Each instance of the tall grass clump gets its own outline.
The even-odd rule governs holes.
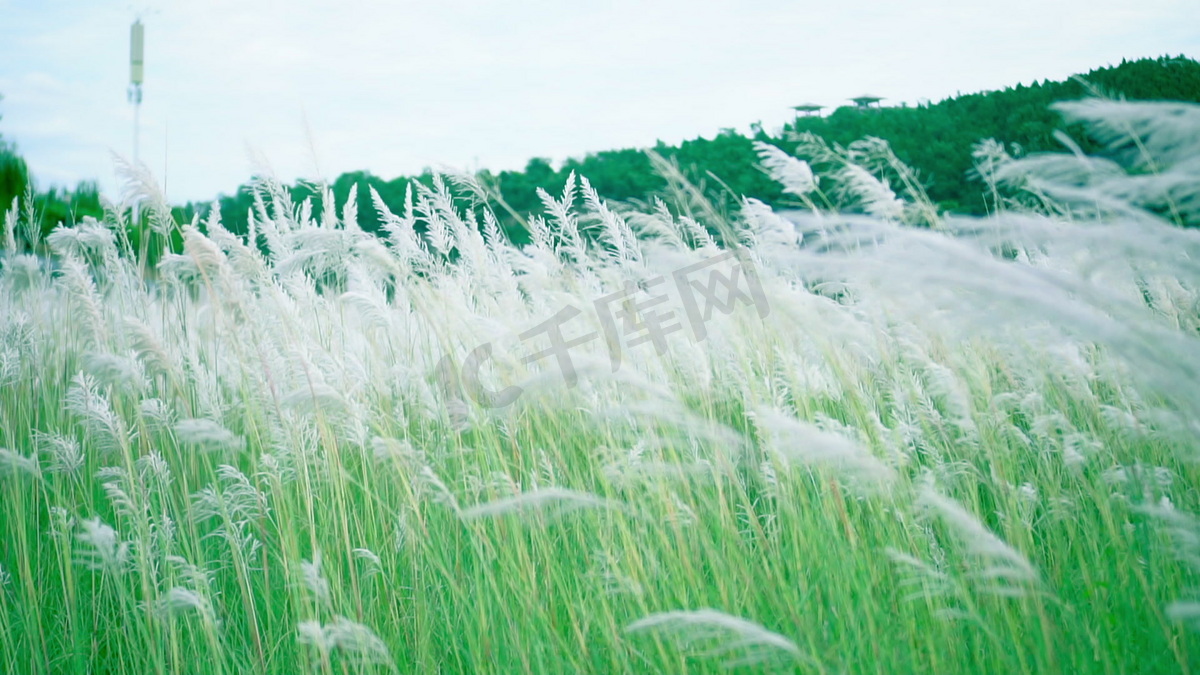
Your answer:
[[[678,198],[639,209],[607,203],[574,176],[529,223],[532,243],[519,249],[503,238],[485,190],[457,174],[414,186],[400,214],[375,199],[385,238],[362,231],[354,205],[296,203],[269,177],[260,181],[248,236],[225,230],[218,212],[182,227],[155,220],[161,251],[134,250],[118,217],[57,229],[35,253],[7,235],[0,298],[0,671],[16,673],[849,673],[1188,673],[1200,662],[1200,468],[1200,232],[1184,227],[1200,215],[1200,109],[1185,105],[1086,101],[1060,106],[1110,151],[1013,158],[994,142],[975,149],[997,210],[985,220],[941,215],[885,143],[869,139],[842,149],[805,136],[792,148],[758,147],[764,166],[804,208],[780,213],[747,198],[729,215],[658,160]],[[169,214],[149,173],[139,172],[131,193]],[[553,351],[554,329],[570,351]]]

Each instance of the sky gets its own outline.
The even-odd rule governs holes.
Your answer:
[[[756,121],[773,130],[792,117],[791,105],[813,102],[836,108],[849,97],[870,94],[909,104],[1080,73],[1127,59],[1164,55],[1200,57],[1200,0],[824,0],[663,0],[553,1],[261,0],[0,0],[0,137],[17,145],[41,188],[95,179],[110,198],[120,195],[113,155],[132,156],[134,111],[127,99],[130,23],[140,15],[146,28],[144,100],[140,112],[140,158],[156,176],[172,203],[211,200],[268,167],[279,179],[334,179],[342,172],[364,170],[386,179],[432,167],[521,169],[532,156],[559,161],[593,152],[713,136],[723,128],[746,130]]]

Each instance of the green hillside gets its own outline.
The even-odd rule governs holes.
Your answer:
[[[831,143],[845,145],[869,135],[887,140],[900,159],[915,169],[932,199],[947,211],[975,214],[986,213],[983,185],[970,177],[972,144],[993,137],[1021,154],[1061,149],[1053,134],[1064,126],[1049,104],[1097,94],[1130,99],[1200,101],[1200,62],[1181,56],[1125,61],[1116,66],[1099,68],[1066,81],[1049,81],[960,96],[917,107],[881,107],[862,110],[848,105],[821,117],[798,117],[777,133],[770,133],[753,124],[758,133],[750,137],[727,128],[711,138],[699,138],[674,145],[660,143],[650,149],[676,163],[687,177],[704,188],[719,204],[745,194],[777,207],[790,205],[780,187],[759,170],[753,148],[755,139],[772,143],[790,152],[795,151],[794,135],[811,131]],[[495,188],[507,205],[493,204],[499,214],[540,212],[542,206],[535,189],[543,187],[552,193],[563,185],[571,171],[586,177],[604,198],[621,201],[646,199],[663,193],[666,181],[654,170],[645,149],[625,148],[568,159],[557,169],[545,158],[532,158],[523,171],[483,172],[480,181]],[[401,209],[410,180],[430,181],[430,174],[387,180],[363,171],[340,175],[331,186],[338,202],[343,200],[353,184],[359,184],[359,213],[365,229],[378,228],[368,186],[374,188],[393,211]],[[244,228],[246,215],[254,201],[248,184],[219,200],[223,221],[236,232]],[[511,215],[503,224],[512,238],[524,240],[525,231]],[[291,191],[297,201],[316,194],[310,187],[298,186]],[[207,204],[189,204],[184,212],[208,212]],[[1087,151],[1097,150],[1077,132]]]
[[[772,133],[755,124],[752,137],[727,128],[709,138],[699,138],[672,145],[661,142],[649,149],[676,165],[687,179],[700,186],[716,204],[729,204],[744,194],[781,208],[794,205],[758,167],[752,144],[761,140],[795,153],[797,135],[808,132],[842,147],[870,135],[888,141],[898,158],[916,171],[929,197],[945,211],[974,214],[987,212],[983,186],[970,175],[972,145],[986,138],[998,139],[1017,155],[1060,149],[1053,135],[1064,126],[1049,106],[1052,102],[1098,95],[1146,100],[1200,101],[1200,62],[1180,56],[1137,60],[1097,69],[1065,81],[1046,81],[994,91],[968,94],[921,106],[841,107],[824,116],[800,116]],[[508,236],[521,243],[528,235],[521,222],[526,214],[542,211],[536,188],[560,189],[571,172],[586,177],[601,196],[614,201],[644,200],[665,195],[666,181],[653,167],[645,148],[624,148],[568,159],[557,168],[546,158],[532,158],[523,171],[482,172],[480,182],[494,190],[492,203]],[[72,189],[53,186],[34,193],[34,216],[42,236],[60,222],[71,223],[86,215],[99,216],[102,210],[96,185],[87,181]],[[432,182],[431,174],[384,179],[363,170],[340,175],[331,186],[337,202],[343,201],[353,185],[360,185],[358,210],[365,230],[373,231],[379,227],[369,188],[374,188],[393,211],[401,210],[410,181]],[[6,210],[27,188],[32,178],[16,147],[0,138],[0,205]],[[254,197],[249,181],[233,194],[218,197],[223,222],[234,232],[244,233]],[[176,218],[189,222],[194,214],[207,215],[210,203],[189,203],[176,209]],[[298,203],[318,193],[312,185],[291,185],[292,198]],[[1096,151],[1083,134],[1067,129],[1089,152]]]
[[[54,186],[38,191],[24,159],[15,144],[7,141],[0,134],[0,212],[7,212],[13,207],[14,198],[18,200],[17,206],[25,218],[24,236],[41,236],[60,223],[72,224],[84,216],[98,217],[102,215],[98,184],[93,181],[83,181],[73,189]],[[33,204],[24,201],[30,190],[33,197]],[[0,242],[1,249],[4,243]]]

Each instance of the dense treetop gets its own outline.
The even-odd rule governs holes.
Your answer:
[[[8,212],[17,198],[19,210],[34,214],[34,219],[45,231],[60,223],[72,223],[84,215],[99,216],[102,212],[98,184],[93,181],[82,181],[73,190],[57,186],[52,186],[36,192],[26,163],[19,153],[17,146],[0,136],[0,212]],[[32,204],[26,199],[32,195]]]
[[[600,152],[564,161],[557,168],[546,158],[532,158],[522,171],[481,172],[477,179],[491,191],[496,212],[505,216],[502,226],[513,239],[525,240],[524,216],[542,209],[536,188],[559,191],[572,172],[587,178],[602,197],[614,201],[646,200],[663,194],[667,184],[646,150],[668,160],[718,204],[729,204],[744,194],[778,207],[794,204],[758,167],[753,143],[761,140],[796,154],[798,136],[809,132],[842,147],[869,135],[886,140],[900,160],[914,169],[930,199],[945,211],[980,215],[988,210],[984,187],[971,174],[973,145],[984,139],[997,139],[1015,156],[1062,149],[1054,134],[1065,126],[1049,106],[1054,102],[1099,95],[1132,99],[1200,102],[1200,63],[1182,56],[1126,61],[1063,81],[1050,81],[952,97],[939,102],[915,106],[840,107],[823,116],[800,115],[772,133],[753,123],[751,136],[726,128],[710,138],[699,138],[672,145],[660,142],[652,148],[628,148]],[[375,190],[392,211],[401,211],[411,181],[432,182],[431,172],[387,180],[362,170],[339,175],[329,187],[340,204],[358,184],[358,211],[364,230],[378,229],[370,188]],[[97,215],[101,209],[94,183],[83,183],[73,191],[54,187],[39,193],[34,202],[45,230],[84,215]],[[0,140],[0,203],[7,207],[29,182],[28,171],[13,147]],[[234,232],[245,232],[247,217],[254,200],[250,182],[234,193],[216,198],[224,224]],[[207,216],[211,203],[190,203],[175,210],[178,219],[188,221],[197,213]],[[297,203],[312,196],[319,212],[318,187],[299,183],[289,187]],[[1097,151],[1082,134],[1066,129],[1087,151]]]
[[[888,141],[898,158],[916,170],[930,198],[946,211],[975,214],[986,213],[985,187],[971,176],[973,145],[984,139],[995,138],[1017,155],[1063,149],[1053,135],[1065,125],[1050,108],[1051,103],[1097,95],[1145,100],[1170,100],[1200,102],[1200,62],[1182,57],[1123,61],[1064,81],[1050,81],[952,97],[939,102],[916,106],[840,107],[826,116],[799,116],[773,134],[754,123],[750,137],[727,128],[711,138],[699,138],[672,145],[660,142],[652,148],[610,150],[564,161],[557,169],[546,158],[532,158],[523,171],[481,172],[479,179],[500,194],[506,204],[496,204],[498,213],[528,214],[542,209],[536,190],[540,186],[552,193],[561,188],[571,172],[585,176],[604,198],[620,201],[648,199],[662,193],[667,181],[654,170],[647,149],[670,161],[719,203],[747,195],[777,206],[792,205],[786,194],[758,168],[753,146],[754,140],[769,142],[791,153],[796,150],[795,136],[808,131],[841,146],[871,135]],[[388,180],[360,171],[340,175],[331,186],[336,199],[344,200],[352,184],[359,184],[359,213],[365,229],[376,227],[368,186],[374,188],[393,211],[400,210],[410,181],[430,181],[430,174]],[[254,201],[248,185],[218,200],[226,226],[240,227]],[[524,231],[511,217],[505,224],[511,236],[523,239]],[[292,196],[301,199],[315,194],[312,188],[294,187]],[[1096,151],[1080,133],[1071,133],[1089,151]],[[188,209],[207,211],[204,205],[189,205]]]

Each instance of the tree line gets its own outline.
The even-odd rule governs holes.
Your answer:
[[[27,164],[14,144],[0,136],[0,223],[15,205],[21,217],[32,221],[45,232],[59,223],[75,223],[84,216],[100,217],[103,211],[98,183],[94,181],[82,181],[73,188],[52,185],[42,190],[37,190]]]
[[[717,205],[733,205],[743,194],[774,206],[792,206],[786,194],[759,169],[753,143],[760,140],[795,153],[797,136],[810,132],[830,143],[844,146],[869,135],[888,141],[896,157],[913,169],[930,199],[945,212],[980,215],[988,211],[984,185],[972,176],[972,146],[983,139],[994,138],[1017,155],[1062,150],[1054,132],[1065,127],[1049,104],[1096,95],[1134,99],[1200,102],[1200,62],[1181,56],[1126,61],[1062,81],[1045,81],[993,91],[954,96],[932,104],[868,107],[842,106],[823,116],[799,116],[772,133],[753,123],[749,135],[725,128],[711,138],[699,138],[674,145],[658,142],[654,147],[610,150],[568,159],[556,167],[548,158],[532,158],[521,171],[480,172],[475,178],[486,188],[506,234],[518,242],[527,240],[524,217],[542,211],[537,189],[560,190],[571,173],[587,177],[600,196],[613,201],[648,200],[666,195],[669,185],[646,149],[668,162]],[[385,180],[364,170],[341,174],[329,185],[336,201],[342,203],[356,184],[361,227],[371,232],[379,228],[369,187],[374,189],[393,212],[401,211],[412,182],[433,183],[432,171]],[[46,231],[61,222],[71,223],[85,215],[100,215],[101,205],[95,183],[82,183],[72,190],[57,187],[31,192],[33,211]],[[226,227],[237,234],[247,232],[248,215],[254,205],[253,182],[247,182],[230,195],[222,195],[212,202],[188,203],[173,209],[180,222],[190,222],[195,215],[206,217],[215,204]],[[31,184],[27,169],[13,147],[0,139],[0,203],[7,208],[15,195],[23,199]],[[314,213],[320,213],[319,187],[299,182],[287,187],[296,204],[313,197]],[[1084,136],[1065,128],[1089,152],[1099,151]]]

